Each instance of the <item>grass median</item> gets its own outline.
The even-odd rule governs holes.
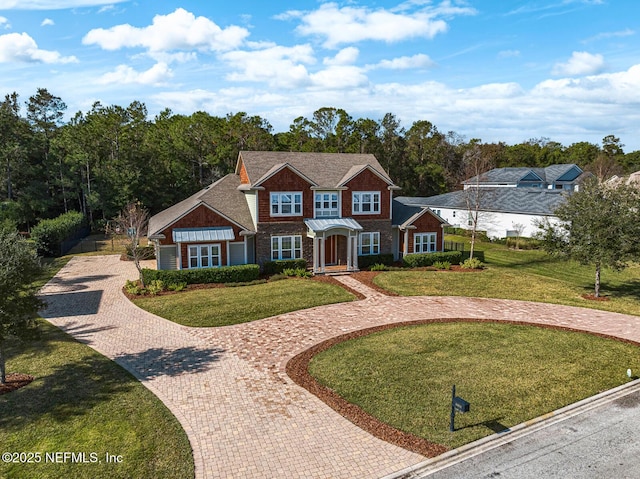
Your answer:
[[[339,286],[309,279],[300,279],[292,278],[283,280],[253,285],[234,287],[221,287],[189,290],[174,294],[132,299],[136,305],[154,314],[183,325],[195,327],[211,327],[237,324],[322,305],[354,300],[356,297]]]
[[[309,371],[319,382],[384,423],[437,444],[454,448],[510,427],[627,382],[627,368],[637,371],[640,367],[640,350],[638,346],[587,334],[530,326],[493,323],[451,322],[398,327],[340,343],[317,355],[310,362]],[[471,412],[456,415],[456,432],[449,432],[452,384],[457,385],[457,395],[471,403]]]

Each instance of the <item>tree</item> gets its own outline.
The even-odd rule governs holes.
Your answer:
[[[539,225],[544,249],[552,255],[576,260],[582,264],[591,264],[595,266],[595,274],[594,297],[600,297],[601,271],[604,266],[617,270],[624,268],[628,262],[640,260],[640,244],[637,240],[640,235],[640,227],[637,220],[637,213],[640,206],[640,190],[626,185],[613,186],[593,180],[585,183],[578,192],[573,192],[561,206],[554,213],[561,222],[556,225],[547,222]]]
[[[32,284],[41,267],[34,248],[16,232],[6,228],[0,228],[0,383],[6,383],[6,358],[4,348],[4,342],[11,336],[26,337],[36,328],[34,317],[43,304],[36,296],[36,289]]]
[[[484,176],[492,167],[492,158],[484,154],[479,144],[473,143],[464,153],[462,158],[463,168],[465,175],[471,183],[466,185],[464,191],[464,197],[469,215],[469,224],[471,227],[471,233],[470,252],[469,259],[473,259],[474,252],[477,235],[480,211],[486,202],[489,196],[493,195],[493,190],[479,186]]]
[[[107,228],[107,233],[120,235],[126,234],[128,241],[125,245],[128,253],[133,261],[135,266],[138,271],[141,285],[145,287],[142,271],[141,260],[148,259],[149,253],[148,249],[140,247],[140,240],[146,235],[149,217],[149,211],[136,202],[131,202],[122,209],[118,215],[109,224]]]

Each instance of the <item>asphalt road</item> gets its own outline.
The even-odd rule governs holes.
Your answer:
[[[419,477],[431,479],[542,479],[547,478],[578,479],[640,479],[640,392],[635,392],[594,409],[554,424],[437,472]]]

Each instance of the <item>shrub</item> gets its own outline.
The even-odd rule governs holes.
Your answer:
[[[371,267],[372,265],[379,264],[387,265],[388,266],[393,264],[394,260],[393,254],[380,254],[376,255],[370,255],[358,256],[358,265],[359,269],[366,269]]]
[[[185,282],[177,282],[175,283],[171,283],[167,284],[166,289],[170,291],[178,292],[183,290],[187,288],[187,283]]]
[[[147,293],[153,296],[163,291],[164,291],[165,287],[164,282],[161,280],[153,280],[148,284],[146,289]]]
[[[462,268],[467,269],[482,269],[484,266],[482,262],[477,258],[473,257],[475,258],[467,259],[461,263],[460,264]]]
[[[423,253],[405,255],[403,258],[403,264],[408,267],[414,268],[415,267],[419,267],[432,266],[436,262],[460,263],[462,259],[462,253],[458,251],[449,251],[447,252]]]
[[[85,223],[83,215],[78,212],[72,211],[63,214],[53,219],[46,219],[41,221],[31,229],[31,239],[35,242],[37,249],[39,255],[50,256],[54,256],[60,254],[61,243],[71,238],[83,229]]]
[[[254,264],[247,265],[227,266],[214,268],[210,268],[179,270],[156,270],[144,268],[142,272],[145,284],[149,284],[155,280],[161,280],[166,285],[184,282],[186,284],[217,283],[226,283],[249,282],[256,280],[259,276],[259,266]]]
[[[515,248],[527,250],[536,249],[540,249],[542,244],[543,243],[539,240],[531,238],[520,238],[508,237],[505,241],[505,245],[509,248]]]
[[[282,273],[284,269],[307,269],[307,263],[305,259],[289,259],[287,260],[283,260],[269,261],[264,263],[263,268],[263,272],[268,275],[273,275]]]
[[[282,271],[282,274],[288,277],[294,277],[307,278],[311,277],[311,273],[305,269],[301,268],[287,268]]]
[[[125,290],[128,294],[135,295],[140,295],[144,293],[145,291],[140,285],[138,281],[135,281],[127,280],[125,284]]]
[[[434,267],[437,269],[446,270],[450,270],[451,266],[451,263],[447,261],[437,261],[433,263],[433,267]]]
[[[369,267],[370,272],[371,271],[386,271],[390,268],[386,265],[381,263],[377,263]]]

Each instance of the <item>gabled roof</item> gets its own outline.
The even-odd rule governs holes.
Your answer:
[[[203,205],[213,210],[233,223],[247,231],[253,231],[253,223],[244,194],[237,189],[240,184],[240,177],[231,173],[184,200],[172,206],[153,216],[149,221],[149,236],[158,234],[197,207]]]
[[[393,199],[392,206],[392,224],[401,228],[404,228],[412,224],[424,214],[430,214],[433,216],[443,224],[448,225],[447,221],[442,218],[428,207],[410,203],[415,198],[407,197],[397,197]]]
[[[583,172],[576,164],[557,164],[548,166],[544,168],[510,167],[496,168],[464,181],[463,184],[468,185],[473,185],[477,183],[484,184],[505,184],[516,185],[521,182],[542,182],[549,185],[559,181],[564,182],[574,182]]]
[[[481,211],[552,216],[554,212],[566,199],[567,191],[526,188],[486,188],[483,192]],[[442,208],[464,210],[468,210],[466,199],[467,191],[463,190],[430,197],[401,197],[395,198],[404,204],[416,206],[426,206],[437,209]]]
[[[373,154],[366,154],[283,152],[257,151],[240,151],[237,169],[243,164],[251,185],[259,185],[269,174],[273,174],[274,165],[288,165],[304,178],[311,181],[316,188],[336,189],[349,179],[349,175],[369,167],[373,172],[390,185],[394,184]]]

